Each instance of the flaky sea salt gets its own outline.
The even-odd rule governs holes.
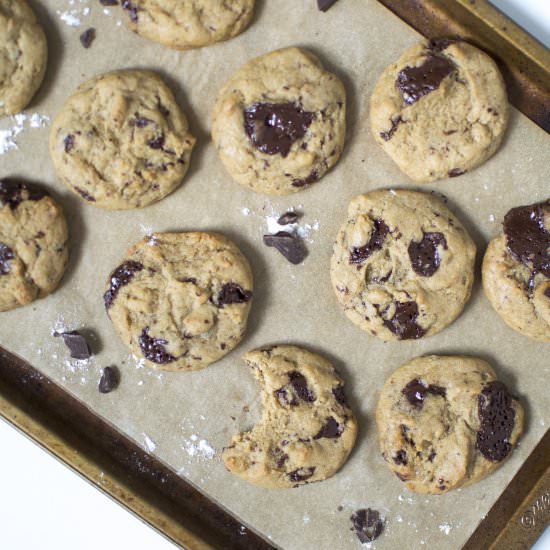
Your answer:
[[[7,119],[7,122],[2,121],[3,125],[7,123],[9,126],[0,129],[0,155],[4,154],[12,150],[18,149],[18,143],[16,138],[27,128],[35,129],[39,129],[44,127],[48,124],[50,120],[48,116],[37,113],[28,114],[24,113],[20,113]]]
[[[445,522],[439,525],[439,530],[445,534],[445,535],[449,535],[450,531],[451,531],[452,527],[450,524]]]
[[[151,453],[154,452],[157,446],[155,442],[146,434],[142,433],[144,440],[144,444],[147,451]]]
[[[216,455],[215,449],[204,439],[199,439],[198,435],[192,434],[190,437],[190,441],[186,441],[183,446],[183,448],[189,456],[194,457],[207,459],[211,459]]]

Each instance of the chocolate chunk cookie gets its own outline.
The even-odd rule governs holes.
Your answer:
[[[261,420],[249,431],[235,435],[229,446],[224,449],[222,458],[227,469],[232,473],[253,484],[268,488],[288,488],[325,479],[335,474],[345,462],[355,443],[357,426],[353,412],[346,403],[342,381],[332,365],[325,359],[304,349],[293,346],[274,346],[246,353],[244,359],[261,386],[263,411]]]
[[[23,110],[29,103],[43,81],[47,63],[47,43],[43,29],[38,23],[33,12],[25,0],[0,0],[0,116],[13,115]]]
[[[318,59],[306,50],[294,47],[275,51],[252,60],[240,69],[221,90],[213,112],[212,137],[224,165],[237,182],[258,192],[274,195],[284,195],[299,191],[320,179],[340,158],[345,138],[345,110],[346,100],[344,87],[338,78],[324,69]]]
[[[522,432],[524,412],[520,403],[497,378],[490,365],[481,359],[461,356],[428,356],[418,357],[395,371],[384,385],[378,403],[376,416],[382,454],[389,467],[409,489],[417,492],[438,494],[479,481],[495,470],[509,456]]]
[[[60,282],[68,261],[68,231],[65,217],[60,207],[43,188],[17,180],[0,180],[0,311],[10,310],[28,304],[53,292]]]
[[[503,234],[491,241],[485,254],[482,270],[484,292],[495,310],[510,327],[522,334],[536,340],[550,342],[550,200],[546,202],[513,208],[505,216],[503,226]]]
[[[50,151],[57,172],[61,180],[80,197],[94,206],[110,209],[127,209],[143,207],[161,199],[178,187],[187,171],[195,139],[190,133],[186,117],[177,104],[171,91],[154,72],[133,70],[109,73],[97,77],[81,85],[67,101],[53,123],[50,139]]]
[[[205,46],[232,38],[241,33],[248,26],[253,14],[255,0],[234,0],[221,2],[217,0],[122,0],[121,5],[128,17],[127,22],[129,27],[140,36],[163,44],[171,48],[183,50]]]
[[[386,69],[378,81],[371,99],[371,128],[376,140],[405,173],[415,181],[428,182],[443,178],[458,176],[480,165],[495,153],[501,142],[508,122],[508,104],[505,86],[499,70],[491,58],[475,47],[462,41],[438,40],[418,44],[408,49],[397,62]]]
[[[405,190],[380,190],[358,196],[352,200],[348,209],[348,219],[341,229],[336,239],[331,265],[331,277],[336,296],[350,319],[361,328],[384,340],[416,339],[435,334],[450,324],[461,312],[470,295],[474,276],[475,245],[462,224],[436,196]]]
[[[235,244],[221,234],[190,232],[186,233],[160,233],[147,237],[129,250],[125,259],[110,275],[103,299],[106,310],[118,334],[136,356],[143,357],[150,364],[169,370],[195,370],[203,368],[221,358],[238,345],[244,334],[252,297],[252,275],[248,262]]]

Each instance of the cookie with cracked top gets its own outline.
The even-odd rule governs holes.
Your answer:
[[[284,195],[297,192],[319,180],[339,159],[345,142],[345,123],[346,97],[343,85],[335,75],[325,70],[318,59],[305,49],[286,48],[263,55],[250,61],[237,71],[220,92],[212,116],[212,137],[225,168],[237,182],[258,192],[273,195]]]
[[[343,382],[333,366],[323,357],[296,346],[282,345],[252,351],[245,354],[244,359],[261,386],[263,412],[260,421],[249,431],[235,435],[223,452],[222,458],[227,469],[235,475],[255,485],[268,488],[288,488],[323,480],[335,474],[345,462],[355,443],[357,428],[355,416],[346,401]]]
[[[504,81],[494,61],[482,51],[466,42],[442,39],[428,42],[424,41],[406,50],[399,60],[385,69],[376,85],[372,95],[370,109],[371,129],[376,140],[384,150],[409,177],[418,182],[430,182],[439,179],[458,176],[479,166],[495,153],[503,138],[508,122],[508,102]]]
[[[521,334],[536,340],[550,342],[550,201],[512,208],[505,216],[503,223],[503,233],[489,243],[482,266],[483,288],[490,303],[503,320],[512,328]]]
[[[362,329],[384,340],[416,339],[438,333],[451,323],[461,312],[470,295],[474,277],[475,244],[456,216],[435,195],[407,190],[378,190],[353,198],[348,209],[348,217],[337,237],[331,262],[331,279],[337,297],[347,316]]]
[[[57,287],[65,271],[68,261],[68,229],[63,210],[42,187],[12,179],[0,180],[0,311],[5,311],[26,305],[53,292]]]
[[[245,332],[252,296],[253,284],[251,270],[247,260],[234,243],[221,234],[197,232],[181,233],[157,233],[144,239],[129,250],[123,262],[113,270],[108,279],[103,300],[108,315],[121,339],[135,355],[145,359],[147,363],[164,369],[185,371],[201,369],[223,357],[239,344]]]
[[[233,38],[243,32],[249,24],[253,16],[255,0],[232,0],[228,2],[220,2],[220,0],[122,0],[121,5],[127,16],[127,23],[130,29],[142,37],[178,50],[186,50],[206,46]]]
[[[381,453],[389,468],[410,490],[421,493],[440,494],[481,480],[495,470],[509,457],[523,430],[524,411],[522,405],[497,378],[489,363],[477,358],[460,356],[426,356],[416,358],[396,370],[385,383],[380,395],[376,413]]]
[[[100,75],[84,83],[66,102],[53,122],[50,137],[50,153],[58,176],[73,192],[92,205],[108,209],[128,209],[144,207],[165,197],[180,185],[188,169],[195,140],[189,129],[187,118],[177,104],[171,91],[159,76],[152,72],[140,70],[124,70]]]

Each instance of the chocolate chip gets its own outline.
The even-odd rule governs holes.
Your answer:
[[[428,457],[428,461],[430,462],[434,462],[433,461],[436,456],[436,452],[432,449]]]
[[[110,281],[109,288],[105,293],[103,297],[105,306],[107,309],[111,306],[119,291],[122,287],[130,283],[130,282],[134,277],[136,273],[144,269],[144,265],[139,262],[130,260],[122,264],[113,271],[110,276]]]
[[[380,135],[384,141],[389,141],[393,136],[397,130],[399,124],[406,122],[401,118],[401,116],[396,117],[398,118],[392,118],[391,123],[391,128],[386,132],[380,132]]]
[[[10,270],[10,263],[8,263],[16,257],[13,251],[9,246],[4,243],[0,242],[0,275],[7,275]]]
[[[275,459],[277,468],[282,468],[289,457],[283,450],[278,447],[276,447],[272,449],[272,454]]]
[[[313,467],[300,468],[293,471],[287,474],[291,481],[296,482],[304,481],[310,478],[314,473],[316,468],[312,466]]]
[[[225,283],[217,296],[217,303],[220,308],[222,308],[226,305],[248,302],[252,297],[252,292],[248,290],[244,290],[241,286],[236,283]]]
[[[70,151],[74,148],[75,142],[75,136],[72,134],[68,134],[64,139],[63,141],[64,145],[64,149],[65,153],[70,153]]]
[[[127,11],[130,18],[133,23],[137,23],[138,21],[138,7],[135,5],[129,0],[123,0],[122,4],[122,8],[126,10]]]
[[[443,234],[438,232],[429,232],[423,234],[423,239],[419,242],[412,241],[407,249],[413,270],[420,276],[429,277],[433,276],[440,266],[441,260],[438,249],[441,245],[446,251],[447,247],[447,243]]]
[[[505,384],[499,381],[493,381],[486,384],[478,398],[478,414],[480,422],[480,428],[477,434],[476,447],[486,459],[495,462],[502,461],[510,452],[512,448],[510,440],[515,423],[515,411],[512,405],[513,400]]]
[[[147,144],[150,148],[155,150],[162,149],[164,146],[165,141],[165,137],[163,133],[160,136],[153,138],[147,142]]]
[[[371,542],[378,538],[382,532],[384,523],[380,516],[379,511],[368,508],[359,510],[353,513],[350,519],[352,523],[352,528],[355,532],[359,540],[362,544]]]
[[[390,232],[390,229],[381,218],[374,221],[374,228],[368,243],[361,247],[354,247],[351,252],[349,260],[350,264],[356,264],[364,262],[373,252],[381,249],[387,236]]]
[[[88,343],[84,336],[77,331],[73,331],[65,332],[54,332],[55,337],[61,336],[70,352],[70,357],[76,359],[82,360],[89,359],[92,354]]]
[[[417,339],[422,337],[426,331],[416,322],[419,312],[417,303],[413,301],[407,302],[394,302],[395,306],[395,313],[391,319],[383,319],[383,323],[390,331],[398,336],[400,340],[411,339]]]
[[[315,182],[319,179],[319,173],[315,168],[306,178],[300,179],[294,179],[292,182],[292,186],[300,188],[303,187],[310,185]]]
[[[347,402],[344,390],[344,386],[342,385],[338,385],[332,389],[332,392],[336,400],[339,404],[343,406],[347,406]]]
[[[398,451],[397,452],[393,458],[393,460],[395,464],[402,465],[407,465],[407,454],[405,450],[402,449]]]
[[[307,402],[315,402],[315,395],[308,387],[306,378],[300,373],[296,371],[291,371],[293,372],[288,373],[289,380],[292,387],[300,399]]]
[[[323,438],[339,438],[342,434],[344,430],[344,426],[338,423],[333,417],[329,417],[324,425],[314,437],[315,440]]]
[[[415,67],[407,67],[399,72],[396,82],[396,86],[400,91],[405,102],[409,105],[414,103],[424,96],[432,92],[438,88],[445,77],[452,73],[455,69],[455,65],[448,59],[439,55],[435,55],[429,54],[421,66]]]
[[[145,358],[157,364],[167,364],[177,360],[174,356],[167,352],[164,345],[168,344],[168,341],[164,339],[159,339],[149,336],[149,327],[145,327],[140,335],[139,342],[140,348]]]
[[[94,197],[89,194],[84,190],[78,187],[74,186],[74,190],[85,200],[89,202],[95,202],[96,200]]]
[[[320,11],[325,12],[329,9],[335,4],[337,0],[317,0],[318,8]]]
[[[289,211],[282,215],[278,218],[277,223],[279,225],[287,225],[296,223],[300,216],[297,212]]]
[[[314,113],[305,111],[296,104],[288,103],[275,104],[271,103],[255,103],[244,110],[244,125],[245,131],[251,141],[258,150],[269,155],[280,154],[285,158],[288,154],[293,143],[304,137],[315,116]]]
[[[190,283],[196,285],[197,285],[197,279],[193,277],[182,278],[181,282]]]
[[[80,36],[80,41],[82,45],[85,49],[88,49],[96,38],[96,30],[93,28],[88,28],[87,30],[83,32]]]
[[[291,263],[295,265],[299,264],[304,261],[307,255],[307,250],[302,240],[297,236],[285,231],[281,231],[273,235],[264,235],[263,240],[264,244],[269,247],[273,247],[277,250]]]
[[[114,6],[118,5],[118,0],[99,0],[102,6]]]
[[[408,426],[402,424],[400,425],[401,431],[401,433],[404,440],[408,445],[415,446],[415,443],[412,437],[408,435],[410,430]]]
[[[457,177],[464,174],[466,172],[463,170],[458,168],[454,168],[450,170],[449,169],[448,176],[451,178]]]
[[[0,208],[7,204],[11,210],[15,210],[23,200],[38,201],[49,194],[47,192],[36,186],[28,183],[24,183],[10,179],[0,180]]]
[[[120,373],[117,367],[113,366],[112,368],[108,366],[103,369],[102,375],[99,382],[98,388],[100,393],[106,394],[112,391],[118,387],[120,379]]]
[[[440,386],[434,385],[433,384],[427,385],[420,379],[413,379],[403,388],[402,392],[405,396],[411,405],[419,409],[421,409],[427,394],[437,395],[444,397],[446,396],[446,389]]]

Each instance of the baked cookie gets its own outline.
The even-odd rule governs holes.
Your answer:
[[[497,378],[490,365],[479,358],[456,356],[427,356],[416,358],[395,371],[386,382],[380,394],[376,415],[382,454],[389,467],[413,492],[438,494],[477,482],[495,470],[510,454],[522,432],[524,412],[520,403]]]
[[[33,12],[25,0],[0,0],[0,116],[12,115],[21,111],[28,105],[43,81],[47,63],[47,46],[46,37]]]
[[[443,178],[458,176],[480,165],[495,153],[501,142],[508,122],[508,104],[505,86],[500,72],[492,59],[474,46],[461,41],[439,40],[418,44],[408,49],[396,63],[386,68],[375,87],[371,100],[370,118],[372,131],[376,140],[404,172],[415,181],[428,182]]]
[[[462,224],[436,196],[408,190],[378,190],[353,198],[348,209],[348,219],[337,236],[331,263],[331,277],[336,296],[350,319],[361,328],[384,340],[416,339],[438,333],[451,323],[461,312],[470,295],[474,276],[475,245]]]
[[[190,132],[186,117],[177,104],[171,91],[154,72],[132,70],[114,72],[101,75],[81,85],[67,101],[53,122],[50,138],[50,152],[58,175],[67,186],[90,204],[109,209],[127,209],[143,207],[161,199],[178,187],[187,171],[195,139]]]
[[[252,295],[252,274],[247,260],[234,243],[222,235],[213,233],[188,232],[184,233],[158,233],[144,239],[129,250],[123,263],[111,273],[104,296],[106,310],[119,336],[135,355],[143,358],[151,365],[156,365],[167,370],[197,370],[205,367],[229,353],[241,340],[245,331]]]
[[[0,311],[10,310],[28,304],[53,292],[60,282],[68,262],[68,229],[62,209],[42,188],[18,181],[6,179],[0,181]]]
[[[320,179],[339,159],[344,145],[346,106],[345,89],[338,78],[324,69],[318,59],[308,51],[296,48],[286,48],[269,53],[252,60],[238,70],[220,92],[212,115],[212,137],[225,168],[237,182],[255,191],[272,195],[284,195],[296,192]]]
[[[491,241],[485,255],[482,268],[483,284],[485,294],[496,311],[509,326],[520,333],[536,340],[550,342],[550,201],[511,209],[505,216],[503,226],[503,234]]]
[[[262,418],[250,431],[238,434],[233,437],[230,445],[223,450],[222,458],[227,469],[232,473],[253,484],[268,488],[287,488],[323,480],[335,474],[345,462],[354,445],[357,433],[357,424],[353,413],[346,402],[343,383],[333,366],[325,359],[304,349],[293,346],[274,346],[246,353],[244,359],[261,385],[263,410]]]
[[[244,31],[252,18],[255,0],[234,0],[221,2],[220,0],[124,0],[120,3],[128,16],[128,24],[131,30],[143,37],[179,50],[184,50],[205,46],[232,38]]]

